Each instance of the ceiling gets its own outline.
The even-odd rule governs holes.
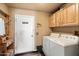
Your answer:
[[[47,12],[51,12],[52,10],[52,12],[56,10],[58,7],[62,5],[62,3],[6,3],[7,6],[15,8],[19,8],[23,9],[34,10]]]

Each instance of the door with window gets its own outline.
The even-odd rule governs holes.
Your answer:
[[[36,49],[35,44],[35,17],[33,16],[20,15],[16,15],[15,18],[15,54],[20,53],[28,52],[33,51],[37,50]]]

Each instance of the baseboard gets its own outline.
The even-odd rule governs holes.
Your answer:
[[[30,51],[30,52],[18,53],[13,56],[17,56],[30,53],[35,53],[39,51]]]

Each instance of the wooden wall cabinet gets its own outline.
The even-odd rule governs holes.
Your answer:
[[[65,26],[67,23],[67,10],[63,8],[61,11],[61,26]]]
[[[50,18],[49,23],[49,27],[52,27],[52,23],[53,25],[52,21],[53,17],[52,19],[53,15],[51,15]]]
[[[60,11],[59,11],[55,13],[56,15],[56,20],[55,18],[56,22],[55,23],[56,27],[59,26],[60,26]]]
[[[53,23],[52,21],[54,20],[49,21],[52,22],[52,23],[51,24],[50,23],[51,27],[55,27],[66,26],[70,26],[79,25],[79,4],[72,4],[69,6],[65,6],[67,7],[62,8],[58,11],[55,13],[54,12],[55,16],[55,21],[54,19],[55,23]],[[55,25],[53,26],[52,24],[53,24]],[[53,17],[51,18],[53,19]]]
[[[51,14],[49,25],[50,23],[50,27],[55,27],[56,25],[55,26],[56,22],[56,17],[54,13],[52,16]]]
[[[77,21],[76,16],[76,4],[74,4],[72,5],[65,9],[67,9],[67,22],[66,20],[67,24],[65,24],[70,26],[71,25],[76,25],[77,24],[76,21]]]

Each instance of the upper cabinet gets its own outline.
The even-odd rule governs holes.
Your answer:
[[[56,25],[55,26],[56,22],[56,16],[55,15],[57,14],[54,14],[50,16],[50,22],[49,20],[50,27],[55,27]]]
[[[65,25],[76,25],[77,24],[76,13],[76,4],[74,4],[72,5],[65,9],[67,9],[67,20],[66,18],[67,22],[66,20],[67,24]]]
[[[79,5],[79,4],[72,4],[67,6],[63,8],[62,8],[58,11],[55,13],[54,12],[55,16],[55,20],[53,20],[53,16],[51,21],[50,19],[50,22],[55,21],[54,26],[54,27],[64,26],[68,26],[79,25],[79,18],[78,20],[79,12],[79,7],[78,9]],[[52,28],[53,26],[52,24],[54,23],[49,24],[51,25]]]
[[[58,11],[54,14],[56,14],[56,19],[55,20],[56,26],[60,26],[61,16],[60,18],[61,14],[60,16],[60,11]]]
[[[55,27],[60,26],[61,16],[60,18],[61,15],[59,11],[57,11],[57,12],[50,16],[50,22],[49,20],[50,27]]]
[[[61,26],[65,26],[67,23],[67,9],[62,8],[61,10],[60,8],[61,12],[60,10],[61,14]]]

